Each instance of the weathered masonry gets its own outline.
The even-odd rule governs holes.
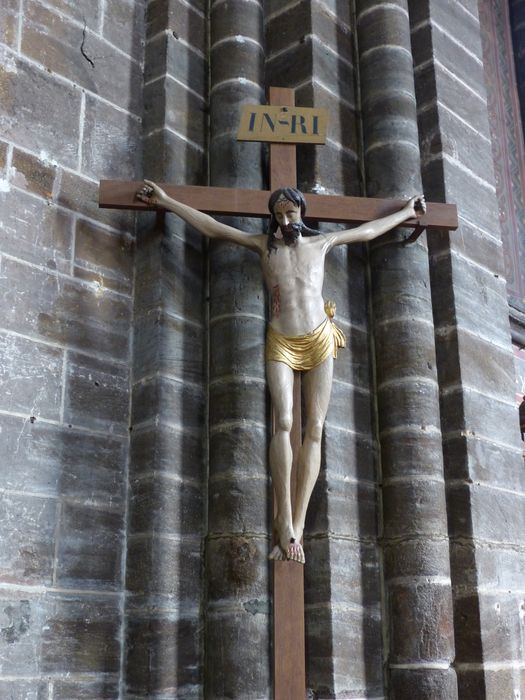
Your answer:
[[[0,500],[0,697],[33,700],[124,698],[228,698],[260,700],[271,697],[269,526],[270,498],[266,453],[270,425],[262,355],[267,310],[257,261],[250,252],[209,244],[173,219],[97,208],[98,179],[140,180],[143,176],[175,184],[266,189],[267,145],[236,138],[243,107],[266,103],[267,85],[294,87],[298,106],[328,111],[325,145],[298,145],[298,184],[306,193],[401,198],[423,188],[428,200],[456,202],[461,226],[454,234],[434,232],[405,247],[397,233],[366,248],[336,250],[327,265],[326,296],[335,300],[349,347],[339,358],[324,441],[322,474],[315,491],[305,537],[307,684],[311,698],[517,699],[525,694],[525,478],[517,409],[525,394],[525,315],[524,0],[85,0],[5,0],[0,9]],[[277,131],[279,116],[252,117],[248,107],[247,128]],[[296,118],[295,134],[323,129]],[[260,230],[260,219],[235,220],[244,230]]]

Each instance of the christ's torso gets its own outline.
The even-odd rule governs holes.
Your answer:
[[[310,332],[320,325],[325,318],[324,303],[322,292],[324,276],[325,246],[321,236],[313,238],[300,238],[293,245],[287,246],[279,240],[276,250],[264,251],[261,256],[261,263],[266,284],[271,294],[271,309],[270,324],[279,333],[290,336],[303,335]]]

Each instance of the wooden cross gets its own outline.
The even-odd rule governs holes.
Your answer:
[[[304,566],[296,562],[274,561],[273,566],[273,650],[274,700],[295,700],[306,697],[304,608]],[[297,187],[296,145],[287,143],[270,143],[270,191],[212,187],[160,185],[170,197],[209,214],[256,217],[268,217],[268,198],[272,191],[285,186]],[[315,220],[358,225],[394,213],[406,203],[401,200],[306,194],[307,216]],[[100,183],[99,206],[105,208],[147,210],[150,206],[134,197],[142,182],[106,181]],[[424,229],[456,229],[458,225],[456,207],[448,204],[428,203],[426,214],[419,220],[406,221],[402,226],[416,228],[412,240]],[[291,438],[293,451],[292,494],[295,489],[295,472],[301,440],[301,374],[296,371],[294,383],[294,408]],[[294,106],[294,90],[284,88],[269,88],[270,105]]]

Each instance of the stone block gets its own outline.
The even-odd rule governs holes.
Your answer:
[[[377,535],[377,496],[375,486],[367,483],[350,482],[343,479],[321,477],[314,488],[307,515],[305,531],[309,537],[315,534],[324,534],[329,531],[337,536],[342,536],[354,538],[370,538],[374,539]]]
[[[80,278],[124,294],[130,295],[133,283],[133,259],[134,243],[132,238],[125,233],[115,234],[102,229],[83,219],[78,219],[76,227],[75,252],[75,262],[74,275]]]
[[[250,474],[261,477],[267,473],[267,451],[269,442],[268,431],[264,426],[244,425],[238,425],[234,427],[229,426],[212,431],[209,438],[210,477],[217,478],[226,477],[229,473],[243,475]]]
[[[243,606],[245,610],[256,609],[264,610],[268,613],[270,604],[268,600],[269,568],[266,563],[269,550],[269,540],[265,537],[244,536],[241,534],[208,539],[206,550],[206,560],[208,583],[208,599],[212,605],[222,606],[228,602],[239,606]]]
[[[366,391],[356,390],[350,385],[339,382],[334,382],[332,386],[332,393],[327,415],[327,423],[333,428],[345,428],[353,430],[364,435],[370,435],[372,428],[372,407],[370,394]]]
[[[270,85],[279,85],[283,87],[293,87],[298,84],[302,83],[306,80],[311,80],[313,73],[313,61],[312,42],[310,40],[295,45],[288,50],[273,56],[268,57],[266,65],[266,82]]]
[[[53,682],[53,700],[71,700],[73,697],[76,700],[113,700],[118,697],[120,689],[119,679],[116,674],[105,674],[101,673],[97,679],[91,680],[74,680],[58,679]]]
[[[447,698],[447,700],[453,700],[459,697],[479,697],[462,695],[458,696],[456,673],[453,668],[445,669],[392,669],[390,673],[390,696],[392,700],[405,700],[410,697],[416,697],[420,700],[433,700],[438,697]]]
[[[306,634],[308,653],[307,684],[316,690],[319,697],[335,697],[346,694],[357,698],[364,697],[369,693],[374,697],[382,696],[382,685],[381,624],[379,616],[376,612],[360,611],[338,606],[331,609],[325,606],[309,611],[306,620]]]
[[[60,178],[60,184],[56,202],[67,209],[85,216],[90,219],[104,223],[119,231],[133,231],[135,216],[133,212],[122,210],[100,209],[98,205],[98,184],[84,178],[72,172],[62,171]]]
[[[29,420],[17,417],[0,416],[0,459],[3,464],[3,487],[10,490],[34,492],[51,496],[62,496],[78,499],[87,499],[107,504],[120,505],[123,500],[123,485],[122,466],[127,451],[124,440],[108,435],[95,435],[38,420],[33,423]]]
[[[465,122],[459,119],[457,115],[437,104],[435,106],[420,112],[418,122],[420,137],[421,155],[423,163],[429,162],[438,155],[442,153],[458,162],[470,170],[478,177],[490,183],[494,183],[492,152],[490,143],[479,138]],[[455,243],[457,234],[453,233]],[[477,250],[470,252],[478,254]]]
[[[182,185],[191,184],[203,186],[207,184],[207,154],[177,134],[164,129],[147,135],[143,139],[144,161],[143,167],[144,175],[149,179],[165,181],[175,185]]]
[[[211,384],[209,392],[209,421],[212,428],[217,424],[231,421],[244,420],[265,423],[267,414],[266,387],[264,381],[245,378],[244,381],[231,381],[225,380]]]
[[[380,578],[378,550],[374,544],[345,540],[330,536],[308,539],[306,543],[307,560],[312,565],[305,567],[305,599],[306,609],[325,603],[335,606],[375,606],[380,599]]]
[[[322,457],[322,468],[326,470],[328,475],[347,477],[372,482],[376,479],[376,463],[377,455],[376,448],[369,436],[356,434],[352,429],[345,430],[336,428],[330,424],[325,424]]]
[[[267,614],[233,610],[209,611],[207,617],[207,642],[209,649],[221,649],[221,654],[210,654],[205,670],[205,681],[209,699],[214,700],[227,697],[238,698],[259,698],[266,697],[271,684],[269,651],[270,647],[270,622]]]
[[[486,394],[494,398],[504,401],[509,400],[514,393],[515,369],[511,348],[504,350],[485,340],[459,327],[452,332],[438,337],[436,345],[439,360],[440,374],[440,385],[442,390],[463,384],[467,388]]]
[[[141,140],[142,132],[140,119],[135,116],[114,107],[88,94],[86,98],[84,127],[82,145],[82,160],[81,167],[84,174],[96,180],[103,179],[138,180],[141,175]]]
[[[96,30],[99,24],[101,17],[101,11],[98,2],[85,4],[80,4],[74,0],[50,0],[47,4],[58,11],[67,15],[78,22],[86,23],[91,30]]]
[[[211,76],[212,84],[219,84],[230,79],[259,83],[264,70],[264,54],[261,46],[241,38],[241,40],[235,39],[217,44],[211,48],[210,56]]]
[[[215,3],[211,10],[211,43],[213,48],[213,44],[225,38],[238,36],[243,37],[248,37],[253,40],[263,43],[263,2],[260,0],[247,4],[238,0],[233,0],[233,2],[223,3]]]
[[[396,585],[389,587],[388,594],[390,638],[391,642],[390,651],[391,663],[402,664],[424,662],[451,662],[454,656],[454,641],[452,599],[450,587],[442,584],[429,582],[403,585]]]
[[[0,128],[5,139],[21,145],[26,149],[38,153],[43,154],[68,167],[75,168],[78,158],[79,123],[81,98],[80,91],[59,81],[52,75],[11,55],[0,52],[0,78],[2,82],[2,103],[0,107]],[[17,119],[15,115],[25,113],[24,119]]]
[[[75,353],[69,353],[66,371],[66,389],[64,403],[64,422],[76,425],[123,435],[127,432],[129,424],[129,371],[127,367]]]
[[[72,218],[68,213],[16,189],[12,189],[8,192],[0,194],[0,249],[5,253],[39,265],[43,265],[61,272],[69,272],[72,246]]]
[[[449,543],[445,532],[440,538],[424,536],[406,540],[402,542],[386,542],[383,550],[385,574],[387,580],[395,579],[399,577],[427,577],[438,576],[445,577],[450,576]],[[465,576],[465,569],[459,568],[462,577]]]
[[[5,493],[0,499],[0,519],[4,540],[4,544],[0,557],[0,581],[5,583],[49,585],[51,583],[54,549],[57,503],[54,499]]]
[[[452,537],[472,537],[499,544],[523,545],[525,541],[525,498],[523,494],[503,491],[499,489],[492,489],[479,483],[450,485],[447,488],[447,505],[449,516],[449,529]]]
[[[308,145],[299,146],[297,155],[298,171],[298,187],[302,192],[324,188],[327,192],[342,193],[352,189],[347,183],[356,183],[359,177],[358,168],[358,161],[353,150],[340,147],[338,144],[327,142],[324,146],[322,151],[316,151],[314,146]],[[332,223],[330,230],[335,230],[336,225]]]
[[[145,15],[143,3],[132,0],[108,0],[104,6],[103,35],[109,42],[129,55],[140,64],[143,60],[145,25]]]
[[[369,359],[369,341],[368,334],[360,329],[351,327],[349,328],[337,323],[337,318],[336,323],[346,335],[346,349],[342,349],[338,352],[338,356],[334,364],[334,372],[333,381],[341,383],[348,387],[349,395],[355,391],[359,391],[364,394],[370,391],[371,375],[371,369]]]
[[[211,323],[210,332],[210,375],[212,379],[231,376],[241,379],[243,375],[263,379],[265,375],[264,363],[265,323],[263,319],[240,316],[238,317],[219,319]]]
[[[161,282],[162,304],[164,310],[168,313],[182,317],[197,324],[203,324],[205,309],[205,273],[206,257],[204,249],[206,245],[202,236],[189,227],[184,227],[182,233],[184,241],[173,234],[169,225],[162,242],[160,252],[162,263]],[[135,288],[137,292],[139,271],[137,270]],[[149,278],[146,283],[151,284],[153,280]],[[174,223],[172,219],[168,224]]]
[[[127,572],[126,570],[127,588],[132,594],[143,594],[155,601],[154,605],[175,605],[182,609],[186,606],[196,606],[201,596],[202,574],[201,547],[196,538],[177,540],[155,535],[128,537]]]
[[[5,700],[38,700],[48,700],[48,682],[46,681],[16,679],[12,680],[0,680],[0,696]]]
[[[419,167],[419,158],[415,159],[418,146],[417,140],[410,142],[409,140],[399,141],[392,139],[388,142],[370,138],[370,140],[366,140],[367,158],[366,172],[367,192],[369,196],[389,198],[399,197],[401,194],[407,198],[415,192],[421,191],[421,177]],[[390,240],[397,240],[398,244],[414,229],[409,229],[402,238],[402,231],[398,230],[386,238],[382,237],[379,242],[379,247],[383,245]],[[374,111],[384,110],[385,106],[377,103],[374,107]],[[404,182],[402,194],[400,193],[399,182]],[[369,150],[371,146],[374,146],[373,150]],[[422,250],[422,245],[417,247]]]
[[[3,321],[4,328],[52,342],[94,351],[121,359],[127,359],[129,348],[128,336],[130,317],[130,303],[128,299],[117,297],[69,279],[46,273],[13,260],[3,259],[1,268],[0,285],[3,295],[5,311]]]
[[[376,324],[374,330],[377,373],[377,380],[378,386],[393,379],[397,380],[406,378],[421,379],[431,382],[437,380],[434,338],[434,328],[424,319],[415,320],[405,318]],[[396,351],[392,353],[392,348],[395,343]]]
[[[16,49],[18,34],[19,10],[19,4],[18,0],[5,0],[2,9],[2,14],[0,17],[0,36],[3,44],[7,45],[8,47]]]
[[[374,315],[379,323],[385,319],[391,319],[399,317],[410,317],[430,321],[432,317],[432,311],[428,270],[428,261],[424,253],[414,252],[413,247],[410,251],[403,250],[404,256],[398,256],[398,244],[386,245],[383,238],[383,244],[372,251],[371,260],[373,281],[372,298],[374,309]]]
[[[190,617],[180,617],[176,614],[159,612],[151,616],[129,617],[127,624],[127,673],[126,677],[127,691],[130,695],[136,694],[142,697],[157,697],[175,694],[180,697],[189,698],[199,698],[197,690],[201,682],[201,637],[200,620]]]
[[[416,432],[406,432],[402,437],[395,433],[384,435],[381,440],[382,468],[383,479],[388,479],[413,475],[431,477],[443,479],[443,464],[441,435],[424,430],[420,430]]]
[[[464,431],[470,436],[477,436],[490,440],[517,447],[520,439],[518,409],[510,400],[504,402],[465,387],[445,396],[443,403],[444,409],[442,419],[443,434],[459,430]]]
[[[22,52],[27,56],[43,64],[45,68],[66,78],[72,82],[126,110],[140,116],[141,112],[141,91],[137,87],[141,84],[140,65],[136,63],[92,32],[83,33],[82,28],[34,1],[30,1],[25,6],[24,22],[22,36]],[[63,114],[70,114],[68,109]],[[83,51],[78,50],[81,44]]]
[[[36,416],[55,420],[59,420],[62,390],[62,375],[63,353],[61,349],[33,342],[29,340],[0,332],[0,403],[0,409],[9,412],[26,413],[34,418]]]
[[[43,160],[32,154],[15,149],[13,151],[11,171],[10,174],[11,180],[16,187],[33,193],[48,199],[52,197],[57,170],[57,166]]]
[[[176,76],[178,80],[191,87],[193,91],[200,95],[206,94],[207,88],[207,61],[202,55],[190,49],[172,33],[161,33],[147,43],[145,53],[145,65],[144,81],[148,82],[165,74]]]
[[[206,142],[208,118],[206,103],[183,85],[168,79],[160,79],[145,86],[144,97],[144,123],[148,131],[163,128],[171,129],[199,146],[204,147]]]
[[[255,478],[235,476],[229,478],[211,479],[208,488],[209,509],[208,514],[209,532],[214,534],[237,533],[249,532],[266,534],[270,507],[268,480],[264,474]]]
[[[177,428],[184,428],[197,434],[204,428],[204,399],[201,388],[192,384],[157,376],[150,381],[141,382],[133,387],[132,415],[132,423],[138,423],[162,417],[162,422]]]
[[[511,592],[522,590],[523,578],[523,572],[525,565],[525,551],[520,546],[506,547],[496,547],[477,541],[475,545],[475,558],[476,568],[473,572],[472,580],[464,581],[467,585],[471,583],[473,588],[478,584],[486,589],[492,588]],[[465,563],[473,560],[473,553],[464,554],[458,542],[454,548],[454,560],[458,561],[457,570],[462,572],[462,568],[466,568]]]
[[[175,481],[163,475],[155,475],[144,478],[131,480],[128,532],[133,534],[144,533],[160,533],[175,536],[201,534],[203,526],[203,496],[201,484]]]
[[[379,423],[381,433],[397,428],[420,426],[423,432],[429,429],[440,430],[438,409],[439,401],[437,383],[414,379],[407,382],[384,385],[378,392],[379,416]]]
[[[347,334],[347,346],[351,353],[361,347],[361,343],[352,337],[352,331],[364,333],[369,324],[366,297],[366,272],[364,260],[362,256],[362,249],[360,245],[342,246],[333,249],[327,257],[325,265],[325,278],[323,290],[323,297],[327,300],[335,300],[337,307],[335,322],[343,319],[351,324],[352,328]],[[334,231],[335,225],[327,223],[326,227]],[[345,283],[341,284],[344,278]]]
[[[204,466],[203,453],[203,439],[181,428],[172,427],[159,422],[156,426],[149,426],[133,431],[131,435],[131,445],[130,468],[132,477],[152,472],[162,472],[183,479],[200,479],[203,475]]]
[[[211,322],[215,323],[215,318],[227,314],[241,314],[260,316],[261,320],[240,318],[237,324],[241,324],[239,331],[251,336],[257,333],[257,340],[264,336],[264,322],[266,293],[260,267],[259,262],[252,252],[227,244],[220,243],[211,245],[210,268],[210,314]],[[242,229],[246,220],[236,219],[232,224]],[[257,234],[263,230],[261,223],[257,222]],[[232,318],[229,323],[236,323]],[[253,228],[254,221],[249,222]]]
[[[475,94],[459,82],[451,79],[449,74],[437,63],[433,63],[432,68],[435,72],[437,99],[446,107],[463,119],[482,135],[490,140],[490,132],[488,122],[487,108],[484,90],[481,96]],[[425,80],[426,68],[420,74],[421,85]]]
[[[431,38],[433,55],[446,70],[454,75],[457,81],[469,86],[471,90],[482,98],[486,96],[482,60],[482,53],[479,26],[464,12],[452,2],[448,1],[442,4],[448,9],[454,6],[455,10],[447,16],[436,17],[433,12],[431,31],[427,25],[412,33],[412,44],[415,48],[415,55],[419,57]]]
[[[7,690],[14,692],[13,688],[17,688],[25,682],[21,679],[32,677],[31,686],[35,691],[37,687],[43,692],[39,682],[34,680],[41,674],[40,663],[40,653],[42,629],[46,624],[48,612],[46,603],[42,595],[36,595],[27,591],[19,591],[3,588],[0,600],[0,616],[2,633],[0,637],[0,657],[2,661],[3,680],[0,684],[0,691]],[[48,700],[46,691],[43,695],[27,696],[32,700]],[[19,700],[24,696],[14,695],[12,700]],[[44,686],[47,692],[47,681]],[[6,676],[10,677],[10,681],[6,680]],[[13,684],[9,689],[9,682]]]
[[[444,483],[430,480],[415,480],[409,483],[388,483],[383,486],[383,502],[384,534],[385,538],[416,537],[421,535],[446,537],[447,529]]]
[[[58,541],[56,551],[56,583],[59,588],[84,588],[117,591],[121,590],[122,580],[121,562],[123,554],[124,534],[124,516],[122,511],[109,511],[84,505],[66,502],[61,506]]]
[[[8,150],[8,145],[5,141],[0,141],[0,171],[4,172],[7,164]]]
[[[48,615],[47,622],[42,632],[41,669],[44,674],[63,673],[118,673],[120,658],[120,625],[119,600],[106,597],[72,595],[53,593],[47,595]]]
[[[394,3],[384,7],[375,5],[372,11],[366,11],[370,9],[361,3],[357,15],[357,26],[359,33],[359,50],[361,55],[373,49],[397,47],[410,47],[410,30],[406,15],[399,10],[403,5]]]
[[[259,166],[255,167],[255,164],[262,164],[265,151],[263,144],[256,142],[241,142],[233,139],[231,133],[212,135],[212,142],[210,160],[210,182],[216,186],[229,187],[238,187],[241,182],[243,187],[257,189],[262,186],[261,170]],[[214,112],[230,107],[229,97],[237,91],[249,94],[257,91],[253,90],[249,93],[245,88],[245,83],[232,85],[228,82],[219,86],[213,93],[214,100],[211,119],[211,123],[215,124]],[[224,222],[246,231],[254,230],[248,229],[239,223],[240,219],[230,219],[224,218]],[[258,221],[256,230],[260,233],[263,227]],[[258,94],[256,98],[258,102],[263,98]],[[253,257],[254,253],[248,253]]]
[[[205,0],[197,0],[191,5],[186,5],[180,0],[153,0],[147,5],[146,22],[147,37],[151,39],[161,32],[167,30],[173,31],[190,45],[196,48],[202,53],[206,53],[206,20],[204,14],[207,8]]]

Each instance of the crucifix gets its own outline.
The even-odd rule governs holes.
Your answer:
[[[333,246],[370,240],[401,224],[415,228],[413,239],[424,229],[457,229],[456,206],[432,203],[425,212],[424,197],[415,197],[407,203],[402,201],[319,195],[303,195],[296,190],[296,153],[294,143],[270,143],[270,191],[202,187],[180,187],[128,182],[101,181],[99,202],[101,207],[134,209],[161,208],[175,213],[206,236],[226,240],[249,248],[259,254],[266,284],[271,294],[271,314],[266,351],[267,377],[273,404],[274,428],[270,451],[270,463],[274,488],[274,544],[270,557],[273,561],[274,667],[274,697],[279,700],[305,697],[304,600],[304,557],[302,538],[306,508],[319,471],[321,434],[331,389],[333,359],[344,342],[344,336],[332,320],[333,310],[322,302],[322,287],[325,256]],[[208,214],[265,217],[270,209],[270,233],[253,236],[215,221]],[[358,224],[358,228],[321,235],[305,227],[301,220],[307,207],[309,217],[319,221]],[[270,88],[270,106],[285,111],[294,105],[293,89]],[[304,393],[306,413],[305,434],[302,442],[301,383]],[[297,131],[303,124],[296,115],[294,124]],[[249,126],[254,127],[255,117],[249,117]]]

